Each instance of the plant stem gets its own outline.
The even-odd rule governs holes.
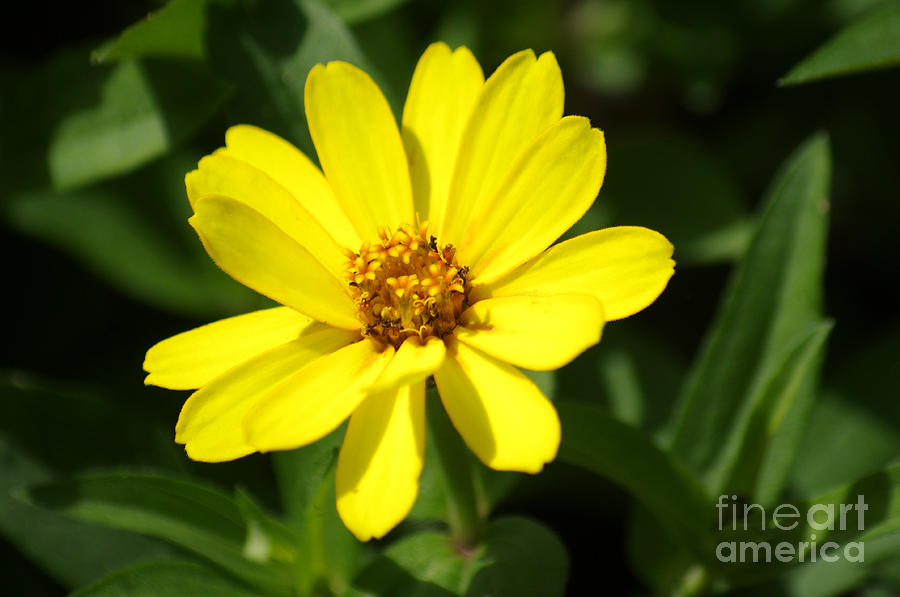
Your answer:
[[[473,458],[445,412],[435,388],[430,386],[427,391],[427,402],[426,407],[428,430],[432,437],[437,459],[444,481],[448,503],[449,525],[453,541],[459,548],[469,548],[475,546],[481,535],[484,519],[479,513],[474,482]]]

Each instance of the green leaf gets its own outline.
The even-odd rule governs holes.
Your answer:
[[[251,597],[259,595],[233,583],[209,567],[186,562],[162,562],[143,565],[116,572],[89,586],[72,593],[69,597],[120,597],[124,595],[131,597],[154,597],[182,595],[193,597]]]
[[[815,404],[791,474],[793,492],[799,495],[814,495],[850,482],[858,475],[879,470],[892,460],[900,456],[900,435],[890,423],[870,412],[855,400],[851,400],[833,391],[827,391],[822,399]]]
[[[479,550],[469,554],[463,554],[455,548],[447,536],[436,531],[425,531],[403,537],[389,545],[378,558],[362,571],[342,597],[389,597],[402,594],[406,597],[445,597],[463,594],[481,563]]]
[[[41,388],[21,372],[12,377],[4,376],[0,385],[0,533],[2,537],[64,587],[84,585],[118,568],[139,562],[181,556],[180,551],[154,539],[69,519],[57,513],[25,503],[11,496],[13,490],[24,486],[52,481],[58,475],[93,466],[108,466],[125,462],[160,465],[175,462],[175,451],[170,449],[171,440],[144,417],[114,408],[112,404],[90,397]]]
[[[86,584],[118,568],[138,562],[177,556],[177,552],[166,545],[152,539],[112,529],[105,528],[70,519],[51,511],[24,503],[10,495],[13,490],[23,485],[48,481],[54,477],[43,463],[8,441],[0,432],[0,533],[4,539],[61,585],[70,588]]]
[[[666,530],[671,540],[688,551],[707,557],[712,554],[713,544],[708,527],[709,501],[696,481],[665,453],[657,447],[646,433],[616,420],[598,408],[587,404],[562,402],[557,405],[563,429],[559,458],[564,461],[585,468],[614,482],[628,491],[651,512]]]
[[[346,588],[357,569],[361,546],[343,524],[337,513],[335,502],[334,473],[345,427],[341,426],[326,437],[308,446],[296,450],[274,453],[273,458],[287,524],[298,535],[297,550],[300,565],[295,567],[296,583],[301,593],[305,594],[320,590],[329,590],[337,595]]]
[[[778,82],[782,85],[794,85],[827,78],[892,67],[900,64],[900,1],[891,0],[852,22],[843,29],[839,33],[792,69]]]
[[[495,520],[489,527],[483,542],[482,565],[477,571],[466,592],[466,597],[479,597],[486,596],[507,597],[522,596],[551,597],[564,595],[568,573],[568,559],[564,545],[552,532],[542,525],[524,518],[504,518]]]
[[[332,11],[346,23],[351,24],[368,20],[377,17],[406,3],[409,0],[325,0],[325,2]]]
[[[838,567],[855,562],[844,558],[846,545],[853,543],[858,545],[850,554],[857,557],[861,545],[864,561],[855,563],[857,567],[869,566],[900,557],[900,464],[896,464],[872,475],[813,499],[795,505],[801,516],[798,520],[782,520],[783,531],[772,522],[773,508],[765,511],[766,529],[761,528],[762,514],[755,509],[749,514],[746,531],[740,517],[735,528],[727,514],[719,539],[726,542],[767,542],[772,548],[783,541],[798,549],[810,549],[813,542],[820,548],[829,540],[838,545],[834,553],[839,556]],[[775,557],[769,562],[738,561],[734,562],[717,562],[717,572],[736,584],[745,584],[765,579],[795,567],[800,563],[799,556],[787,562],[779,562]],[[813,507],[820,511],[813,515],[816,526],[809,523],[808,514]],[[811,582],[801,574],[795,581],[801,584]],[[829,518],[833,521],[833,528],[822,528]],[[838,569],[832,580],[838,582],[840,574]],[[794,522],[798,522],[796,528],[789,528]],[[861,500],[864,507],[855,507]],[[807,553],[805,560],[811,559]]]
[[[129,191],[129,185],[125,184],[58,193],[47,190],[22,193],[10,198],[4,207],[5,217],[12,227],[28,235],[52,244],[83,263],[88,269],[124,293],[144,302],[175,312],[195,316],[231,314],[259,307],[263,302],[258,296],[231,280],[213,265],[194,238],[183,246],[172,242],[173,233],[156,227],[149,212],[159,209],[159,196],[143,203],[144,193],[156,191],[165,196],[163,186],[151,180],[132,181],[138,188]],[[185,170],[181,168],[176,173],[173,169],[154,170],[145,178],[164,177],[179,182]],[[179,188],[178,202],[189,212],[187,200]],[[186,223],[178,223],[184,229],[173,234],[180,236],[190,231]]]
[[[261,562],[272,560],[284,562],[290,565],[295,565],[298,537],[294,531],[264,511],[252,498],[246,491],[239,489],[235,492],[235,502],[240,512],[247,530],[243,553],[249,559]]]
[[[342,597],[392,597],[399,594],[408,597],[446,597],[452,595],[471,597],[550,597],[563,596],[567,577],[568,561],[564,546],[554,534],[536,522],[521,518],[506,518],[493,521],[489,526],[480,545],[470,550],[459,549],[442,533],[426,531],[404,537],[393,543],[356,578],[353,587]]]
[[[865,342],[835,366],[832,378],[836,387],[841,391],[844,396],[852,397],[854,401],[863,405],[882,418],[896,429],[900,429],[900,402],[896,398],[896,370],[897,362],[896,355],[900,353],[900,326],[895,324],[890,328],[886,329],[876,335],[868,335]]]
[[[628,521],[626,543],[629,565],[648,586],[653,588],[656,595],[678,595],[677,589],[695,565],[696,556],[688,551],[679,548],[678,544],[665,533],[654,515],[644,506],[638,505],[632,511]]]
[[[722,480],[721,473],[730,457],[722,448],[738,442],[760,397],[787,357],[821,318],[827,201],[830,167],[828,143],[826,136],[818,135],[802,145],[778,174],[767,195],[765,212],[750,246],[735,272],[723,303],[679,399],[679,409],[671,442],[673,453],[692,471],[703,478],[711,493],[717,493]]]
[[[273,0],[259,3],[215,3],[209,7],[208,54],[214,72],[233,86],[233,93],[227,106],[231,122],[247,122],[270,130],[291,141],[312,158],[315,154],[305,121],[303,94],[307,75],[315,64],[335,60],[347,61],[374,74],[351,34],[336,15],[317,0]]]
[[[813,400],[815,385],[827,338],[833,326],[833,322],[827,321],[815,326],[809,333],[785,359],[782,366],[775,371],[771,379],[751,400],[752,406],[737,424],[740,434],[732,437],[733,443],[723,447],[722,461],[724,468],[716,485],[722,492],[751,496],[755,502],[767,505],[773,503],[779,496],[799,445]]]
[[[59,122],[51,137],[48,152],[48,165],[54,188],[69,189],[127,172],[167,152],[178,142],[186,138],[217,110],[224,96],[224,90],[201,66],[168,62],[140,62],[125,59],[113,67],[97,92],[100,97],[89,107],[76,107]]]
[[[150,56],[158,56],[197,59],[203,59],[205,54],[204,37],[206,0],[170,0],[164,7],[124,30],[117,38],[108,42],[93,52],[91,57],[93,61],[99,63],[127,58]]]
[[[282,561],[249,557],[247,551],[248,529],[234,500],[223,494],[196,483],[158,476],[123,473],[117,474],[82,476],[71,481],[36,486],[27,490],[23,497],[30,502],[56,511],[76,519],[157,537],[203,556],[245,582],[274,593],[289,594],[292,587],[291,568]]]

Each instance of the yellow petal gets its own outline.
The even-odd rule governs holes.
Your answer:
[[[451,243],[459,247],[478,207],[492,198],[514,161],[539,133],[562,116],[564,92],[560,70],[553,54],[547,51],[536,60],[531,49],[509,56],[487,80],[463,132],[448,198],[449,209],[445,213],[439,238],[442,243]]]
[[[288,307],[278,307],[253,312],[217,321],[163,340],[149,349],[146,355],[143,367],[148,373],[145,384],[180,390],[199,388],[231,368],[269,349],[294,340],[314,321]]]
[[[320,439],[335,429],[353,412],[366,396],[369,388],[394,355],[393,347],[378,353],[373,343],[365,339],[312,362],[266,394],[250,411],[244,419],[245,441],[260,451],[293,449]]]
[[[411,188],[406,158],[400,135],[389,105],[373,80],[362,70],[343,62],[331,62],[327,66],[317,65],[310,72],[306,81],[304,101],[309,128],[323,170],[336,197],[362,239],[376,241],[378,226],[393,230],[401,223],[415,224]]]
[[[562,119],[542,133],[514,164],[496,195],[477,212],[476,223],[466,233],[466,239],[460,244],[457,256],[460,262],[469,265],[473,283],[488,282],[499,277],[535,256],[548,247],[583,215],[597,195],[603,180],[606,164],[606,153],[603,132],[590,127],[590,122],[584,117],[570,116]]]
[[[532,370],[552,370],[565,365],[586,349],[599,341],[604,322],[602,305],[595,297],[585,294],[561,294],[546,297],[524,296],[511,296],[478,301],[462,314],[462,327],[457,327],[455,335],[461,341],[503,361]]]
[[[424,346],[417,335],[406,339],[396,353],[394,357],[370,390],[372,392],[386,391],[400,386],[421,381],[430,375],[439,367],[445,356],[445,346],[441,339],[430,336]]]
[[[236,159],[221,149],[200,160],[197,169],[187,174],[185,180],[189,199],[194,209],[200,198],[210,196],[223,196],[242,202],[261,214],[305,248],[334,275],[341,276],[346,259],[337,243],[301,204],[283,187],[265,173],[246,162]]]
[[[382,537],[406,517],[414,504],[418,491],[418,481],[423,467],[425,446],[424,423],[424,381],[369,396],[356,410],[351,417],[339,456],[336,474],[336,500],[338,513],[346,526],[361,541]]]
[[[176,441],[185,444],[188,455],[195,460],[217,462],[239,458],[257,450],[245,441],[242,424],[244,417],[256,402],[274,387],[310,363],[352,342],[358,337],[355,333],[313,323],[300,338],[270,350],[229,370],[192,395],[185,403],[176,426]]]
[[[188,220],[200,237],[207,251],[216,264],[237,281],[278,302],[291,307],[319,321],[347,329],[359,329],[359,323],[355,316],[355,307],[343,284],[332,275],[305,249],[264,216],[244,203],[225,197],[204,197],[194,203],[195,215]]]
[[[361,245],[361,239],[340,206],[323,174],[302,152],[287,141],[272,133],[251,125],[231,126],[226,133],[226,154],[248,163],[266,174],[296,198],[301,204],[324,228],[340,246],[355,249]]]
[[[408,159],[416,211],[422,221],[430,221],[435,227],[441,220],[462,132],[484,82],[484,77],[480,66],[470,51],[463,46],[452,52],[446,44],[439,42],[430,45],[419,60],[413,75],[403,112],[402,125],[402,136]]]
[[[493,283],[473,288],[472,296],[475,301],[486,297],[522,294],[533,295],[550,295],[562,293],[588,293],[594,295],[603,305],[607,321],[611,321],[630,316],[648,306],[661,294],[674,271],[673,247],[665,237],[655,231],[640,227],[623,226],[609,228],[584,234],[553,246],[535,259]]]
[[[458,343],[448,349],[448,357],[434,375],[442,402],[452,422],[470,448],[483,463],[496,470],[507,470],[535,473],[555,457],[560,442],[560,423],[554,407],[529,378],[515,368],[464,344]]]

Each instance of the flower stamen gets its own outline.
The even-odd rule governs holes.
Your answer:
[[[417,230],[405,223],[392,233],[384,228],[378,229],[379,243],[364,242],[357,253],[346,249],[347,261],[345,275],[350,293],[356,303],[363,333],[378,344],[399,347],[406,338],[418,335],[423,342],[430,336],[443,337],[455,328],[459,317],[468,305],[468,269],[457,264],[453,245],[438,246],[436,237],[427,235],[427,222]]]

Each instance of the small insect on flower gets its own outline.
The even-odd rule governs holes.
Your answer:
[[[582,116],[563,116],[563,82],[554,54],[522,51],[506,59],[487,80],[470,50],[435,43],[426,50],[415,69],[399,128],[380,89],[362,70],[340,61],[313,67],[305,84],[305,111],[321,170],[291,143],[249,124],[229,128],[224,147],[205,157],[186,177],[187,195],[194,212],[189,220],[213,261],[234,279],[283,305],[222,320],[162,341],[146,353],[147,384],[192,391],[177,421],[175,438],[194,460],[222,462],[257,452],[292,449],[314,442],[349,420],[336,469],[337,510],[347,527],[361,540],[383,536],[407,515],[416,498],[425,449],[425,383],[432,375],[448,418],[477,457],[490,468],[535,473],[556,456],[562,430],[554,406],[519,368],[544,371],[559,368],[598,341],[605,322],[633,315],[657,299],[673,273],[672,246],[662,235],[641,227],[608,228],[553,244],[593,204],[607,169],[604,135]]]

